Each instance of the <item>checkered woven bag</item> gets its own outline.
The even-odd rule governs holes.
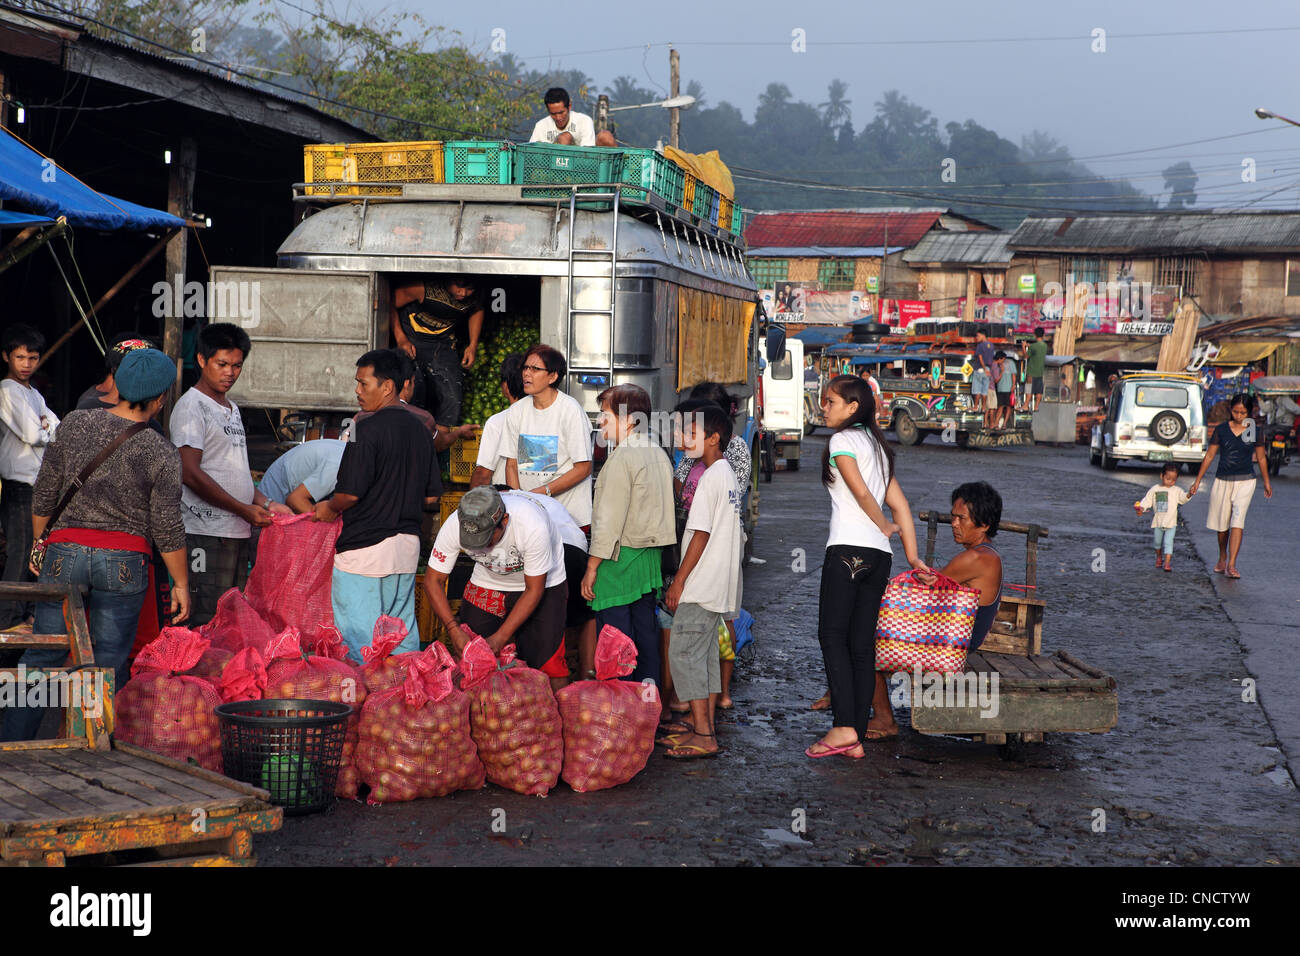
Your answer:
[[[878,619],[876,641],[876,670],[889,672],[912,671],[918,663],[923,671],[949,673],[963,670],[977,611],[979,591],[959,584],[950,578],[936,572],[933,585],[925,585],[916,576],[918,572],[910,570],[891,579],[883,597]]]

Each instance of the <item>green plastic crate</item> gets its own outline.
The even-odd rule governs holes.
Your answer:
[[[733,202],[730,230],[733,234],[739,237],[743,235],[744,218],[742,209],[740,205]]]
[[[623,150],[624,156],[622,182],[638,188],[622,190],[625,201],[646,202],[650,193],[656,194],[671,204],[677,206],[682,206],[686,173],[675,163],[651,149],[632,148]]]
[[[538,143],[517,145],[514,154],[513,180],[516,184],[530,186],[553,183],[558,185],[620,183],[623,176],[623,152],[617,148],[584,147]],[[547,198],[562,198],[569,195],[569,189],[524,189],[525,196]]]
[[[692,213],[701,220],[706,220],[716,224],[720,197],[716,190],[702,182],[697,180],[694,195]]]
[[[481,184],[511,184],[515,145],[509,142],[487,141],[451,141],[444,144],[445,182],[450,183]]]

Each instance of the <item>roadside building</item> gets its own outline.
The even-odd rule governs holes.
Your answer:
[[[992,226],[944,208],[885,208],[778,211],[757,212],[744,229],[749,268],[764,295],[766,312],[773,318],[782,317],[792,329],[812,325],[837,325],[868,318],[894,325],[905,324],[919,314],[930,314],[918,293],[915,273],[904,264],[902,255],[925,237],[934,233],[988,231]]]

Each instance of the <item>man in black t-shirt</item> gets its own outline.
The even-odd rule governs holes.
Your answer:
[[[335,622],[355,663],[362,664],[361,649],[370,644],[376,619],[385,614],[404,621],[408,635],[395,652],[418,650],[419,640],[414,607],[415,574],[420,555],[420,535],[424,506],[434,503],[443,491],[432,436],[419,420],[400,406],[398,397],[404,377],[401,356],[393,350],[373,350],[357,360],[356,391],[362,411],[373,413],[357,424],[341,459],[333,497],[316,504],[315,519],[330,522],[342,515],[342,528],[336,543],[332,587]]]
[[[432,413],[438,422],[450,425],[460,424],[463,389],[463,369],[473,366],[484,319],[484,310],[475,284],[461,277],[410,282],[395,288],[391,326],[397,347],[416,362],[414,403]]]

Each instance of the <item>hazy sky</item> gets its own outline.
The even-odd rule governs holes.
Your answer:
[[[1094,0],[1082,5],[1009,0],[880,3],[771,0],[580,4],[501,0],[475,5],[406,0],[401,9],[417,10],[432,22],[461,32],[471,46],[485,52],[499,27],[508,50],[532,67],[560,66],[585,70],[601,89],[618,75],[627,74],[649,87],[668,84],[668,43],[680,51],[683,79],[700,81],[710,102],[730,101],[751,118],[758,94],[771,82],[785,82],[797,99],[821,103],[831,78],[848,82],[855,128],[862,129],[882,91],[895,87],[945,122],[972,119],[1015,142],[1035,128],[1054,136],[1099,173],[1126,176],[1143,191],[1162,192],[1160,170],[1179,160],[1190,160],[1200,176],[1198,205],[1228,206],[1255,200],[1254,208],[1300,206],[1300,129],[1254,117],[1257,105],[1300,120],[1297,45],[1300,41],[1300,3],[1278,0],[1226,3],[1221,0]],[[806,53],[791,51],[794,29],[806,31]],[[1254,159],[1255,183],[1242,182],[1245,159]],[[1105,30],[1105,52],[1093,52],[1095,29]],[[379,9],[378,0],[360,0],[366,9]]]

